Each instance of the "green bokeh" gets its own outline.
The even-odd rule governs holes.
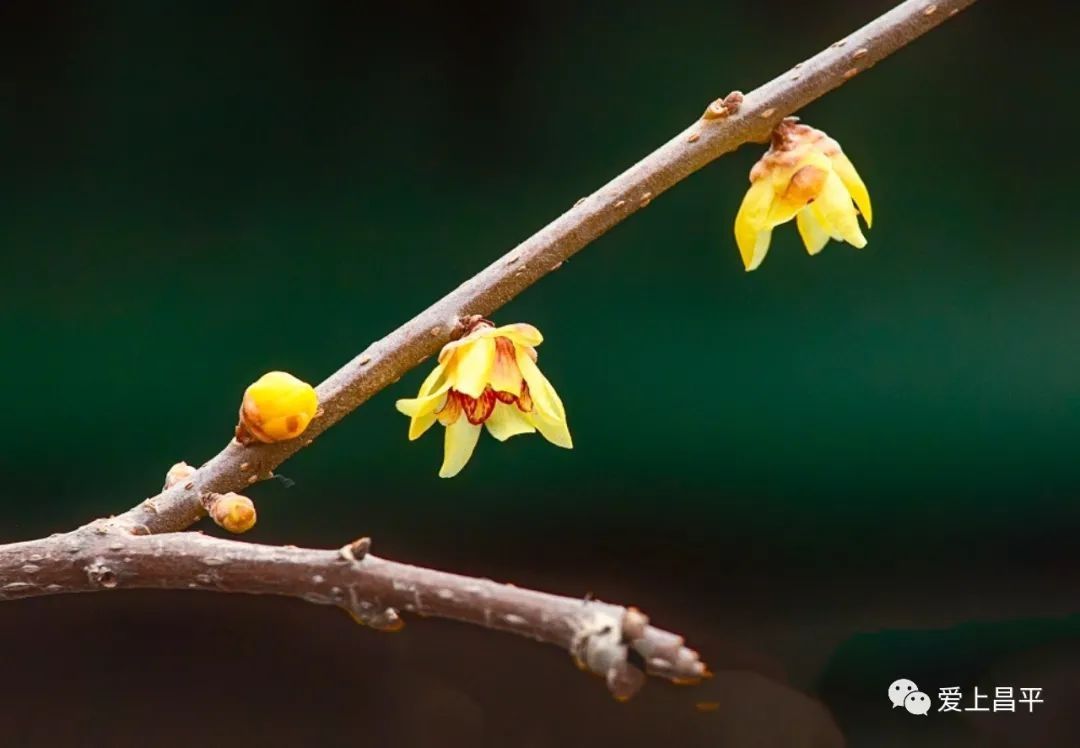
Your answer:
[[[418,560],[452,559],[485,574],[485,557],[456,548],[461,538],[497,536],[541,547],[544,532],[562,532],[570,556],[596,542],[618,568],[616,532],[655,538],[646,550],[680,570],[688,591],[736,558],[733,575],[813,567],[858,576],[867,562],[896,572],[914,547],[925,565],[948,558],[1025,560],[1070,555],[1080,518],[1075,492],[1080,483],[1080,271],[1075,238],[1075,100],[1064,94],[1080,76],[1069,19],[1034,19],[1022,4],[983,3],[799,113],[840,141],[870,187],[876,220],[864,251],[834,244],[809,259],[790,225],[781,228],[760,271],[743,273],[731,225],[760,146],[746,146],[691,177],[497,312],[496,322],[531,321],[545,333],[539,363],[564,398],[576,444],[570,453],[528,436],[500,445],[484,436],[468,469],[452,481],[439,480],[440,431],[411,444],[393,399],[413,395],[425,372],[413,371],[281,468],[297,484],[267,483],[251,491],[261,507],[256,541],[334,545],[362,530]],[[424,5],[374,10],[343,4],[117,2],[60,6],[39,14],[0,6],[0,293],[2,541],[58,530],[155,493],[169,464],[207,460],[228,440],[243,387],[273,367],[317,382],[693,120],[714,97],[761,83],[890,5],[829,0],[817,3],[556,3],[463,9]]]
[[[258,18],[193,6],[114,3],[68,11],[79,24],[20,78],[0,120],[0,136],[11,145],[3,175],[0,236],[6,254],[3,387],[7,420],[0,448],[11,496],[37,495],[27,521],[64,525],[100,503],[106,485],[118,507],[153,488],[168,463],[209,457],[227,435],[240,391],[262,370],[282,366],[314,381],[484,265],[691,119],[712,95],[764,79],[851,24],[850,14],[780,15],[717,4],[666,9],[637,4],[620,14],[555,7],[547,17],[522,11],[516,35],[464,54],[424,24],[414,36],[393,34],[413,21],[405,10],[384,29],[358,27],[346,46],[334,17],[285,5],[269,7]],[[405,497],[415,511],[452,504],[480,522],[490,512],[607,511],[652,514],[661,493],[667,510],[753,523],[761,514],[792,514],[814,535],[887,518],[923,534],[933,519],[1007,532],[1020,515],[1033,522],[1074,521],[1075,445],[1080,434],[1077,270],[1067,215],[1072,172],[1037,168],[1041,119],[984,90],[988,79],[1005,91],[1024,74],[991,53],[1006,41],[993,8],[980,8],[801,113],[840,139],[870,185],[878,217],[865,252],[835,245],[811,260],[785,226],[760,272],[743,274],[731,238],[731,222],[758,147],[746,147],[686,181],[498,313],[498,321],[530,320],[545,332],[542,365],[566,400],[578,448],[567,454],[534,439],[484,443],[458,481],[438,481],[439,437],[408,445],[391,401],[414,390],[420,371],[383,394],[285,470],[301,480],[294,493],[335,490],[343,503]],[[681,43],[657,44],[656,27]]]

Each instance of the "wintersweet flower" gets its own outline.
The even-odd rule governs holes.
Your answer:
[[[410,418],[409,439],[416,440],[437,421],[445,427],[444,459],[438,475],[445,478],[455,476],[469,462],[483,426],[499,441],[521,434],[539,431],[546,440],[560,447],[572,448],[564,407],[557,393],[536,365],[536,348],[544,338],[534,326],[520,323],[497,327],[487,320],[473,322],[465,336],[444,346],[438,358],[438,364],[422,384],[416,398],[398,400],[395,407]]]
[[[868,243],[860,228],[856,212],[861,212],[868,228],[872,221],[872,209],[867,188],[837,142],[821,131],[797,122],[797,118],[786,118],[774,130],[770,148],[750,171],[751,185],[744,198],[735,220],[735,237],[747,271],[755,270],[764,259],[769,247],[773,228],[795,218],[800,235],[809,254],[817,254],[830,239],[847,242],[860,249]]]

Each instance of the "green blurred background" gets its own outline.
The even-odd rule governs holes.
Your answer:
[[[684,632],[720,676],[692,691],[654,684],[628,707],[609,703],[601,685],[576,675],[559,652],[447,623],[417,622],[396,638],[354,629],[342,615],[291,601],[145,593],[22,602],[0,610],[0,669],[27,681],[0,698],[0,731],[14,744],[217,744],[343,744],[378,738],[409,744],[546,746],[585,743],[800,746],[886,746],[1077,745],[1080,696],[1079,506],[1080,301],[1075,243],[1075,11],[1059,4],[983,2],[799,114],[840,141],[870,187],[877,218],[865,251],[834,244],[809,259],[792,225],[781,228],[760,271],[744,274],[730,229],[759,146],[744,147],[682,183],[494,315],[497,322],[530,321],[546,334],[539,362],[566,402],[576,449],[567,453],[531,436],[500,445],[485,436],[461,476],[440,481],[441,432],[410,444],[393,399],[413,395],[425,371],[412,372],[281,468],[290,480],[253,489],[261,514],[252,541],[332,546],[367,533],[383,556],[642,606],[656,622]],[[172,462],[206,460],[228,440],[243,387],[272,367],[317,381],[692,121],[716,95],[753,88],[885,10],[889,1],[459,4],[57,2],[0,2],[0,340],[3,344],[2,541],[30,538],[124,509],[156,491]],[[1044,685],[1048,702],[1027,719],[891,713],[884,691],[899,676],[932,686]],[[161,720],[161,711],[196,692],[209,672],[240,691],[237,709]],[[718,712],[696,713],[695,700],[721,700]]]

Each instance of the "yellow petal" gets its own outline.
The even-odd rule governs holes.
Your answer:
[[[449,392],[443,404],[435,413],[437,420],[444,426],[449,426],[462,416],[463,412],[462,403],[462,398],[453,392]]]
[[[439,364],[449,366],[451,359],[456,352],[465,345],[470,344],[475,338],[471,336],[452,341],[443,346],[437,358]]]
[[[526,433],[532,433],[536,430],[523,413],[515,405],[499,402],[485,423],[490,434],[499,441],[504,441],[513,436]]]
[[[872,226],[872,207],[867,188],[851,162],[843,152],[838,152],[831,157],[833,168],[854,200],[868,227]]]
[[[472,398],[479,398],[487,386],[495,360],[496,347],[493,338],[481,337],[467,343],[459,348],[448,365],[452,367],[448,376],[453,388]]]
[[[447,368],[445,364],[440,363],[435,368],[425,379],[421,385],[418,394],[418,399],[439,390],[444,390],[448,385],[445,377]]]
[[[471,346],[474,342],[484,337],[492,328],[486,325],[481,325],[468,334],[458,339],[445,344],[440,351],[438,358],[438,362],[450,365],[450,360],[454,355],[462,352],[467,346]]]
[[[821,154],[813,153],[801,161],[799,167],[793,171],[784,184],[783,189],[771,206],[768,221],[769,226],[775,226],[791,220],[806,206],[818,198],[831,171],[831,167],[827,159]]]
[[[395,405],[398,411],[411,417],[408,440],[415,440],[433,425],[436,419],[436,412],[441,408],[446,397],[445,390],[422,398],[406,399],[398,400]]]
[[[797,228],[808,253],[813,256],[818,253],[830,239],[829,235],[816,219],[816,214],[810,207],[799,212],[796,217]]]
[[[735,238],[746,270],[751,271],[758,267],[767,253],[771,237],[771,228],[767,225],[770,208],[775,196],[773,186],[768,178],[760,178],[752,183],[743,200],[736,217],[734,227]]]
[[[522,346],[535,347],[543,342],[543,337],[537,328],[529,324],[523,323],[516,323],[495,328],[490,330],[485,333],[488,337],[505,337],[510,339],[514,344]]]
[[[516,345],[509,338],[501,336],[494,339],[496,354],[489,381],[492,390],[516,396],[521,392],[522,376],[516,361]]]
[[[481,426],[470,424],[466,418],[459,418],[446,428],[444,447],[444,459],[439,472],[439,477],[446,478],[453,477],[467,464],[473,452],[481,430]]]
[[[542,373],[526,351],[518,348],[516,358],[518,366],[529,388],[529,393],[536,409],[550,418],[565,421],[566,417],[563,404],[554,388]]]
[[[395,404],[396,409],[403,414],[410,417],[415,417],[429,412],[434,413],[441,407],[442,401],[445,397],[445,391],[422,397],[397,400]]]
[[[534,411],[525,415],[547,441],[557,446],[569,449],[573,447],[572,440],[565,419],[559,419],[553,418],[540,411]]]
[[[830,172],[820,197],[812,206],[823,229],[833,237],[847,242],[858,248],[864,247],[867,242],[860,229],[856,211],[850,195],[838,175]]]
[[[409,441],[418,439],[421,436],[434,424],[438,417],[433,412],[413,417],[410,421],[408,436]]]

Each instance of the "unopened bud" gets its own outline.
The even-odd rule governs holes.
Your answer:
[[[358,612],[345,608],[350,617],[357,623],[374,629],[383,632],[391,633],[401,631],[405,626],[405,622],[393,607],[376,612]]]
[[[204,500],[204,505],[214,522],[231,533],[238,534],[248,531],[256,524],[257,516],[254,504],[248,497],[231,492],[223,494],[209,494]]]
[[[190,465],[182,461],[173,465],[167,472],[163,489],[166,490],[176,485],[187,481],[193,476],[197,469]]]
[[[246,389],[239,415],[240,421],[236,429],[236,439],[243,444],[249,444],[255,441],[269,443],[292,439],[302,434],[318,411],[318,400],[314,387],[286,372],[274,371],[265,374]]]

